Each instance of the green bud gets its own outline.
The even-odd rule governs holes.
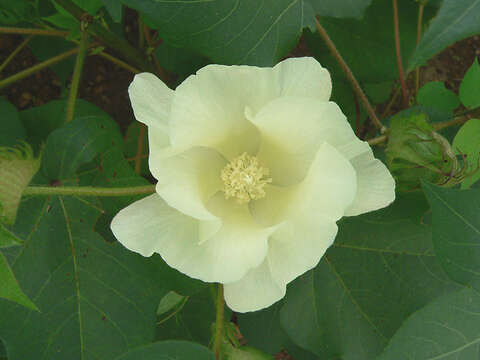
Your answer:
[[[40,158],[35,158],[31,146],[25,143],[16,147],[0,147],[0,221],[9,224],[14,224],[22,194],[39,168],[40,164]]]
[[[434,131],[431,125],[427,123],[427,118],[424,113],[412,115],[409,117],[395,117],[391,123],[389,136],[389,140],[386,151],[388,167],[396,179],[401,190],[410,190],[420,186],[420,178],[439,185],[453,185],[459,182],[461,171],[459,164],[449,142],[442,136]]]

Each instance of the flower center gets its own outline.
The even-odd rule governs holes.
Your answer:
[[[257,157],[248,155],[247,153],[243,153],[243,154],[233,159],[230,163],[225,166],[221,172],[221,178],[224,184],[223,190],[225,193],[225,199],[234,198],[240,203],[247,203],[251,200],[263,198],[266,194],[263,187],[273,179],[265,177],[269,174],[268,168],[261,166]]]

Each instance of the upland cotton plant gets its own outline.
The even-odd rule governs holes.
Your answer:
[[[384,164],[375,158],[369,145],[357,138],[339,107],[329,100],[332,86],[329,73],[312,57],[286,59],[273,68],[209,65],[188,78],[173,91],[154,75],[147,73],[137,75],[128,90],[136,119],[148,126],[150,171],[157,180],[156,193],[135,202],[117,214],[111,225],[114,235],[127,248],[148,257],[157,252],[172,267],[193,278],[223,284],[226,303],[234,311],[245,312],[258,310],[269,306],[284,297],[288,283],[317,265],[337,234],[336,222],[343,216],[353,216],[385,207],[395,199],[394,181]]]

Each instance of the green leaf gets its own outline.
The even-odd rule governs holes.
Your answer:
[[[456,94],[450,90],[446,89],[444,83],[436,81],[425,84],[420,90],[417,95],[417,102],[421,105],[435,109],[442,112],[448,112],[450,113],[460,105],[460,102]]]
[[[22,247],[14,247],[3,250],[18,281],[24,291],[35,303],[41,312],[28,311],[8,301],[0,301],[0,336],[8,347],[10,360],[38,359],[39,353],[47,359],[78,359],[95,357],[105,359],[111,359],[155,339],[156,311],[159,301],[164,295],[173,290],[181,293],[196,286],[197,282],[186,277],[168,266],[158,255],[146,258],[129,251],[118,243],[108,243],[96,230],[97,219],[107,211],[99,200],[93,197],[63,196],[31,197],[23,200],[13,231],[23,242]],[[36,177],[36,184],[47,184],[56,177],[60,182],[76,182],[83,177],[75,167],[99,156],[102,151],[121,153],[121,138],[117,145],[111,145],[112,136],[119,132],[111,119],[96,117],[80,117],[51,133],[44,154],[43,174]],[[103,176],[102,169],[94,168],[89,170],[94,179]],[[108,176],[115,172],[115,168],[107,168]],[[129,165],[117,159],[116,165]],[[110,137],[103,135],[108,129]],[[118,176],[124,176],[123,168]],[[108,138],[111,148],[107,148]]]
[[[431,23],[427,30],[422,37],[418,46],[408,64],[408,71],[412,70],[418,66],[423,65],[429,59],[453,43],[466,37],[480,33],[480,0],[444,0],[437,15]]]
[[[393,9],[391,0],[373,0],[371,5],[365,12],[363,19],[339,19],[323,17],[319,20],[358,80],[362,83],[379,83],[398,79],[398,71],[393,32]],[[416,25],[418,9],[418,4],[412,1],[402,1],[399,7],[399,14],[402,56],[404,64],[414,51],[416,38]],[[338,75],[344,77],[343,72],[318,33],[312,34],[307,31],[306,38],[308,46],[320,63]],[[433,12],[429,9],[425,9],[425,18],[428,19]]]
[[[200,360],[215,360],[214,354],[207,348],[198,344],[184,341],[164,341],[142,346],[114,359],[117,360],[193,360],[191,359]]]
[[[101,0],[111,17],[114,22],[119,23],[121,22],[123,9],[122,4],[117,0]]]
[[[9,230],[2,224],[0,222],[0,249],[9,247],[13,246],[17,246],[21,244],[21,240],[14,234]]]
[[[248,344],[265,352],[274,355],[284,349],[295,359],[310,360],[317,359],[310,353],[300,348],[294,344],[282,327],[280,323],[280,310],[285,302],[281,301],[263,310],[247,313],[241,313],[237,314],[240,331],[245,338]]]
[[[24,0],[18,0],[14,1],[8,0],[0,0],[0,24],[7,25],[14,25],[21,22],[25,21],[29,22],[35,20],[35,11],[34,6],[31,2]]]
[[[77,117],[63,127],[53,132],[47,140],[44,152],[44,160],[42,164],[42,173],[52,181],[63,179],[68,180],[74,176],[76,170],[80,165],[90,161],[100,152],[103,152],[112,147],[121,147],[123,140],[117,126],[109,116],[101,116],[91,115]]]
[[[438,258],[448,275],[457,282],[471,286],[476,289],[480,289],[480,189],[462,190],[446,189],[424,182],[423,187],[432,209],[433,241]]]
[[[158,306],[157,311],[157,315],[162,315],[168,312],[179,305],[184,301],[185,301],[186,297],[179,294],[173,291],[170,291],[162,298]]]
[[[26,307],[32,310],[38,311],[38,309],[32,301],[24,294],[19,285],[11,269],[2,253],[0,251],[0,284],[3,284],[0,288],[0,297],[14,302]]]
[[[478,293],[470,289],[464,289],[444,296],[433,302],[417,312],[407,319],[378,360],[403,360],[446,359],[467,360],[477,359],[480,340],[480,297]]]
[[[349,0],[309,0],[310,3],[314,9],[316,14],[322,16],[326,16],[340,18],[361,18],[366,8],[371,4],[372,0],[357,0],[353,2]]]
[[[420,192],[407,199],[399,199],[389,208],[372,213],[343,220],[334,245],[316,268],[293,282],[288,288],[285,304],[281,311],[281,319],[283,327],[296,344],[312,352],[322,359],[339,358],[346,360],[374,359],[383,349],[407,317],[437,297],[458,287],[444,275],[433,251],[431,241],[431,228],[413,221],[408,211],[424,201]]]
[[[454,151],[458,154],[466,155],[466,159],[467,173],[470,172],[471,176],[466,177],[462,184],[462,189],[468,188],[480,179],[480,171],[478,170],[480,157],[480,119],[471,119],[463,125],[457,133],[454,139],[452,147]]]
[[[215,63],[260,65],[261,66],[270,66],[276,63],[290,50],[295,46],[304,27],[314,27],[314,14],[310,4],[302,0],[266,0],[262,1],[252,0],[223,1],[219,0],[207,1],[192,1],[174,0],[166,2],[153,0],[121,0],[124,4],[137,10],[150,19],[150,23],[159,31],[159,35],[171,46],[190,49],[210,58]]]
[[[465,107],[470,108],[480,107],[480,66],[476,57],[472,65],[465,75],[460,86],[459,91],[459,96],[462,103]]]
[[[27,141],[37,150],[39,149],[41,144],[46,142],[47,138],[50,133],[64,124],[66,115],[67,101],[65,100],[53,100],[43,105],[24,110],[19,112],[21,122],[22,122],[26,130],[27,136]],[[77,99],[75,103],[75,117],[95,116],[106,117],[110,116],[93,104],[81,99]]]
[[[26,136],[25,128],[19,118],[18,112],[16,108],[4,98],[0,98],[0,113],[2,114],[2,118],[0,122],[0,146],[12,146],[17,144],[19,140],[24,140]]]

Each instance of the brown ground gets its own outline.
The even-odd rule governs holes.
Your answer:
[[[98,56],[89,56],[85,62],[83,76],[79,92],[79,97],[95,104],[113,117],[123,130],[134,119],[127,93],[127,88],[133,77],[132,73]],[[456,92],[465,73],[472,63],[475,57],[480,55],[480,36],[475,36],[468,39],[461,41],[447,49],[430,61],[428,65],[421,70],[421,84],[432,81],[441,81],[446,82],[447,87]],[[6,96],[11,103],[21,110],[40,105],[61,97],[61,90],[60,83],[53,71],[47,69],[22,80],[0,91],[0,95]],[[31,66],[37,62],[29,49],[25,47],[0,75],[0,78],[5,78]],[[12,35],[0,35],[0,64],[21,42],[23,37]],[[293,56],[310,55],[306,47],[304,41],[300,41],[298,47],[291,52]],[[286,352],[282,351],[275,356],[275,360],[293,360]],[[400,110],[401,103],[400,98],[392,108],[393,112]],[[410,77],[408,84],[410,89],[414,88],[413,77]],[[380,105],[378,109],[380,114],[384,106]],[[130,28],[136,28],[136,24],[130,24]],[[136,38],[130,33],[128,37]]]

